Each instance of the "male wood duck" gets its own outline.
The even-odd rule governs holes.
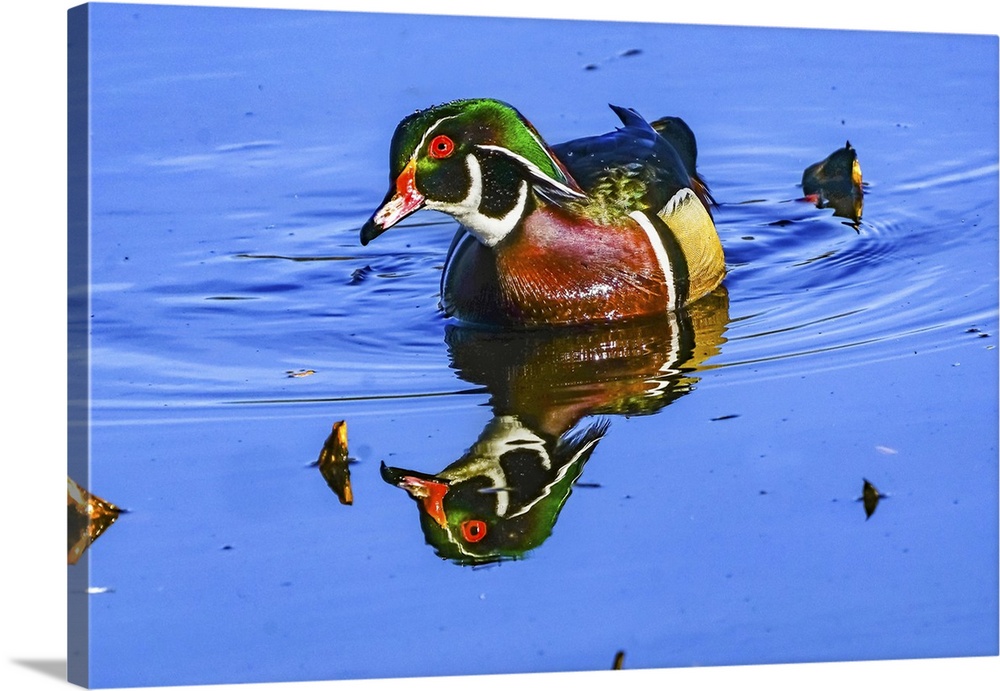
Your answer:
[[[611,133],[548,146],[532,125],[510,105],[490,98],[454,101],[409,115],[397,127],[390,146],[390,189],[382,204],[360,231],[364,245],[420,208],[434,209],[452,215],[461,225],[452,242],[442,275],[441,300],[445,313],[465,322],[518,328],[615,320],[666,313],[710,293],[724,279],[724,254],[710,213],[711,195],[695,169],[697,150],[693,132],[679,117],[662,118],[651,125],[634,110],[611,105],[624,125]]]

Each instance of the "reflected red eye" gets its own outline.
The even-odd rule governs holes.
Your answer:
[[[461,529],[463,537],[467,542],[474,543],[483,539],[487,533],[487,527],[486,523],[480,520],[468,520],[461,523]]]
[[[431,156],[439,159],[448,157],[453,153],[455,146],[452,139],[445,135],[438,135],[431,140],[428,151]]]

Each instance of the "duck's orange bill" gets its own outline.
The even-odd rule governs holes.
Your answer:
[[[427,513],[441,528],[447,528],[447,519],[443,504],[443,500],[448,490],[448,484],[439,481],[411,476],[404,476],[398,486],[406,490],[409,494],[420,502]]]
[[[397,178],[396,183],[396,191],[389,201],[384,204],[374,216],[374,220],[384,231],[423,206],[425,199],[416,188],[415,181],[416,161],[411,159]]]

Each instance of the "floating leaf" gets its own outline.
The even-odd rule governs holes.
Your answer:
[[[811,165],[803,171],[802,184],[804,198],[815,203],[820,208],[833,208],[835,216],[851,219],[856,227],[861,218],[863,207],[863,183],[861,170],[856,152],[848,140],[844,147],[835,151],[824,160]]]
[[[68,504],[68,564],[75,564],[91,544],[109,527],[116,521],[122,510],[113,504],[89,493],[72,479],[67,476]]]
[[[624,656],[625,654],[623,650],[619,650],[615,655],[613,663],[612,670],[619,670],[623,669]]]
[[[867,479],[863,479],[863,492],[861,497],[866,515],[866,521],[874,512],[882,496],[876,487],[870,483]]]
[[[353,493],[350,481],[346,421],[342,420],[334,423],[331,433],[326,440],[319,456],[318,465],[321,473],[342,504],[349,505],[353,504]]]

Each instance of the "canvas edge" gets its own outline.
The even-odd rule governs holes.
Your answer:
[[[89,5],[80,5],[67,10],[67,468],[68,476],[85,488],[90,488],[90,376],[89,321],[90,297],[90,254],[89,37]],[[85,551],[77,563],[67,566],[67,681],[85,687],[89,686],[89,556]]]

